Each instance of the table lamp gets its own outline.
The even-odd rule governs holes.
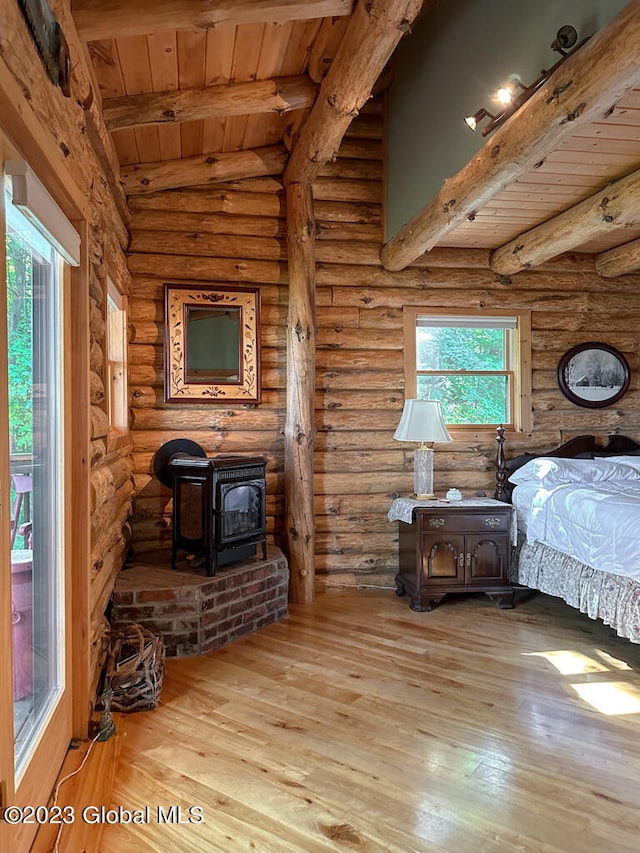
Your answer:
[[[406,399],[404,405],[403,412],[398,426],[394,434],[395,440],[404,441],[420,442],[420,446],[414,453],[414,489],[416,498],[425,500],[436,499],[433,490],[433,442],[452,442],[443,419],[439,401],[423,399]]]

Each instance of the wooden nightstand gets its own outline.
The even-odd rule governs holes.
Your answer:
[[[409,593],[411,610],[429,611],[447,594],[459,592],[484,592],[503,609],[513,608],[514,589],[509,582],[509,567],[513,525],[513,510],[510,505],[490,499],[474,499],[448,504],[441,504],[436,501],[421,502],[398,498],[389,512],[389,519],[399,521],[399,571],[396,577],[396,594],[400,596]]]

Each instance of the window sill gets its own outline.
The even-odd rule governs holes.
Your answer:
[[[470,441],[479,440],[483,441],[497,438],[497,427],[488,426],[484,427],[467,427],[460,425],[456,426],[447,426],[447,429],[453,441]],[[526,431],[517,429],[513,427],[504,427],[504,433],[506,437],[529,437],[530,433]]]

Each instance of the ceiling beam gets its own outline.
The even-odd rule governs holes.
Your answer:
[[[310,108],[314,103],[318,88],[309,77],[302,76],[218,85],[199,88],[147,93],[109,99],[103,101],[103,113],[107,128],[111,131],[136,126],[193,121],[219,117],[260,114],[274,112],[282,115],[292,110]]]
[[[288,154],[287,149],[282,145],[229,153],[207,154],[178,160],[137,164],[122,168],[122,178],[125,195],[135,195],[169,189],[210,184],[221,182],[268,175],[278,175],[283,173]]]
[[[539,265],[557,255],[570,250],[604,233],[637,224],[640,220],[640,170],[609,184],[599,192],[518,237],[494,251],[490,257],[490,267],[499,274],[510,275]]]
[[[456,174],[446,180],[438,194],[382,248],[381,259],[383,266],[392,271],[403,269],[420,255],[434,247],[445,235],[466,220],[472,221],[476,212],[507,185],[539,163],[567,137],[594,120],[604,120],[617,102],[640,79],[640,0],[633,0],[624,9],[563,64],[504,125],[494,133],[471,161]]]
[[[285,22],[351,14],[355,0],[248,0],[106,0],[72,0],[72,11],[78,32],[85,41],[149,34],[165,30],[188,29],[209,29],[223,22],[238,24],[272,22]]]
[[[640,239],[637,239],[602,253],[597,256],[595,263],[596,272],[601,276],[605,278],[612,278],[637,271],[640,267]]]
[[[285,183],[312,183],[325,163],[335,158],[342,139],[350,123],[370,96],[374,85],[402,36],[409,30],[422,5],[422,0],[361,0],[355,9],[331,66],[321,85],[317,100],[295,143],[285,174]]]

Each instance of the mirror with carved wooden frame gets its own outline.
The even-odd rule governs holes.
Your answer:
[[[165,331],[164,344],[165,402],[227,402],[259,403],[261,394],[260,375],[260,302],[258,289],[195,282],[191,283],[165,283]]]

